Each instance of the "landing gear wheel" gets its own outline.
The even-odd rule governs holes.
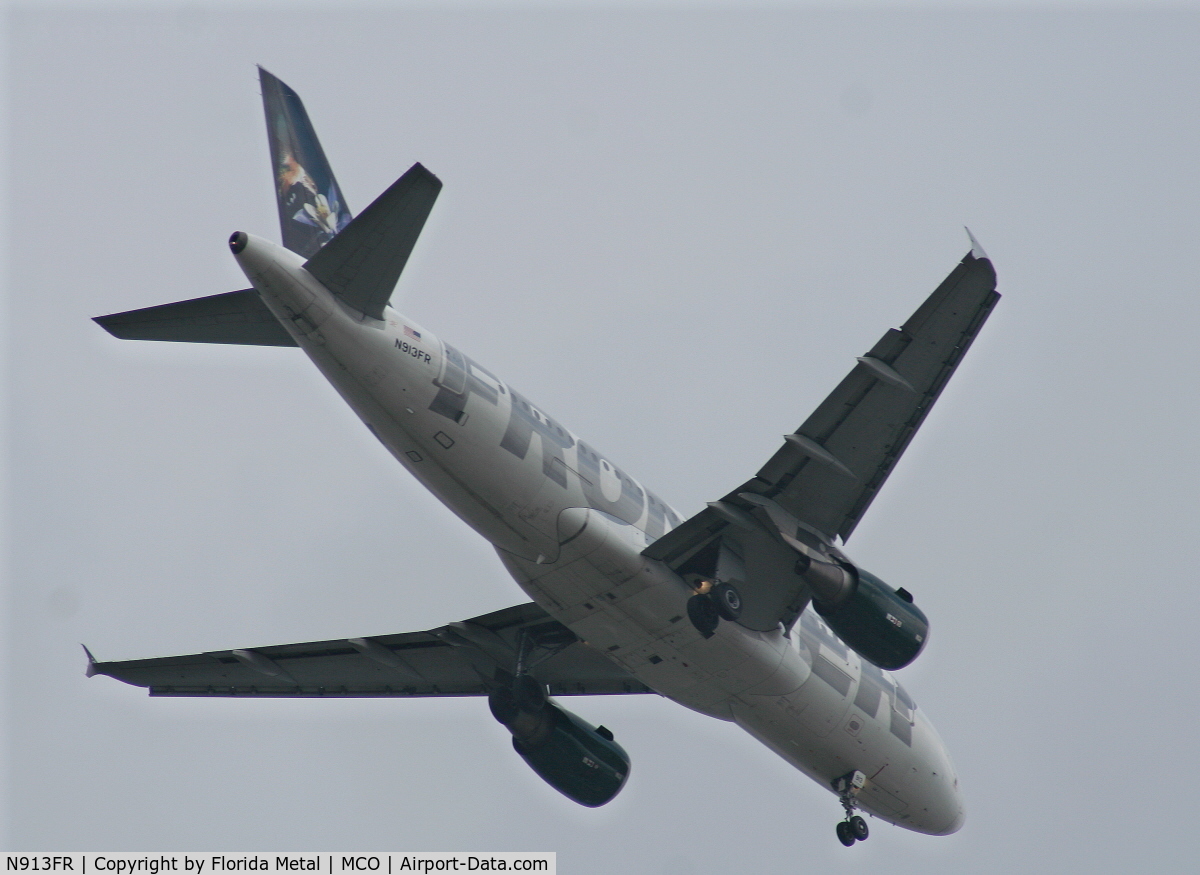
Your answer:
[[[864,818],[858,815],[853,815],[847,822],[849,825],[851,833],[855,839],[860,841],[868,839],[869,834],[869,829],[867,823]]]
[[[837,824],[836,830],[838,838],[844,846],[849,847],[853,845],[856,841],[850,822],[846,821],[842,821]]]
[[[720,621],[720,615],[716,603],[706,595],[698,594],[690,597],[687,602],[687,611],[690,621],[703,637],[708,638],[713,635]]]
[[[714,601],[721,617],[728,621],[736,621],[740,616],[743,604],[738,590],[728,583],[718,583],[711,592],[711,597]]]

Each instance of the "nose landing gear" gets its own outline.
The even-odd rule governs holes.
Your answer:
[[[857,806],[856,797],[858,792],[865,785],[866,775],[857,770],[834,780],[833,785],[847,818],[837,824],[836,833],[843,846],[850,847],[857,841],[865,840],[869,835],[869,828],[864,818],[853,813]]]
[[[857,841],[865,840],[870,833],[865,819],[858,815],[853,815],[847,820],[839,822],[836,829],[837,835],[842,844],[847,847],[851,846]]]

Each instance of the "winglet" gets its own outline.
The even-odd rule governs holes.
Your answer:
[[[983,248],[967,226],[963,226],[968,236],[972,246],[971,253],[973,257],[977,259],[990,260]]]
[[[97,668],[97,664],[93,655],[87,647],[81,643],[81,646],[84,650],[88,660],[88,664],[85,673],[86,677],[90,678],[101,673]]]

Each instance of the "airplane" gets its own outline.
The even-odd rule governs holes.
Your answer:
[[[496,550],[502,565],[532,601],[426,631],[100,663],[87,650],[87,672],[147,688],[152,696],[305,697],[485,696],[491,713],[511,734],[514,749],[542,779],[578,804],[595,808],[612,800],[629,779],[631,760],[610,729],[590,723],[563,707],[567,697],[655,693],[693,710],[735,724],[836,796],[844,812],[835,832],[847,848],[869,836],[865,814],[916,832],[944,836],[961,828],[965,808],[951,756],[927,717],[892,673],[915,660],[928,641],[929,621],[906,588],[893,588],[855,563],[842,550],[999,299],[992,263],[969,231],[971,250],[900,328],[889,330],[751,478],[686,519],[623,469],[501,378],[391,305],[391,296],[442,186],[439,178],[417,163],[356,217],[352,216],[298,94],[259,67],[283,245],[237,230],[228,245],[252,288],[95,318],[118,339],[299,347],[398,462]]]

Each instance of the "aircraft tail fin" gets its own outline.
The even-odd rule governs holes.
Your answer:
[[[441,189],[442,182],[418,162],[304,264],[305,268],[332,292],[352,307],[375,319],[380,319]]]
[[[441,182],[420,164],[415,165],[354,220],[297,92],[259,66],[263,100],[284,246],[309,259],[305,267],[348,305],[379,320],[441,188]]]
[[[268,71],[259,66],[260,79],[282,234],[282,242],[285,247],[307,258],[312,256],[351,222],[352,217],[301,100],[296,92]]]
[[[298,94],[260,66],[260,79],[276,185],[283,246],[307,258],[306,268],[334,294],[365,315],[380,319],[441,188],[441,181],[417,163],[353,220]],[[266,306],[253,288],[98,317],[94,320],[115,337],[126,339],[273,346],[296,346],[296,342]]]

